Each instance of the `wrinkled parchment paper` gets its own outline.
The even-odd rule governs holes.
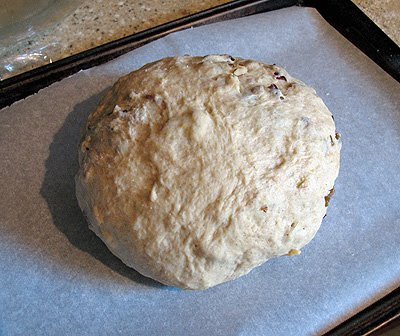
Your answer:
[[[326,331],[400,285],[400,85],[325,22],[314,9],[292,7],[281,10],[179,32],[140,48],[106,64],[77,74],[53,85],[28,98],[0,111],[0,335],[305,335],[315,335]],[[298,256],[277,258],[266,263],[240,279],[203,291],[185,291],[161,285],[140,275],[122,264],[88,228],[75,200],[73,177],[77,169],[77,145],[81,128],[89,112],[94,108],[102,94],[120,76],[161,57],[187,54],[197,55],[224,53],[281,65],[296,77],[315,87],[333,113],[343,141],[340,175],[335,186],[336,192],[322,226],[315,239]]]

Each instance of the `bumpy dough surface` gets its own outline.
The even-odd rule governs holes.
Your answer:
[[[277,66],[223,55],[212,55],[204,57],[180,57],[166,58],[147,65],[121,78],[105,96],[97,108],[89,117],[79,151],[80,168],[76,177],[76,192],[79,204],[88,219],[90,227],[123,262],[144,275],[166,284],[184,288],[203,289],[239,277],[274,256],[295,254],[314,237],[326,212],[325,198],[333,187],[339,168],[340,143],[331,113],[313,90]]]

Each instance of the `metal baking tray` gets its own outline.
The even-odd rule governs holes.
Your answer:
[[[60,80],[77,72],[106,62],[138,47],[175,31],[219,21],[246,16],[292,6],[313,7],[337,30],[395,79],[400,82],[400,48],[384,33],[355,5],[349,0],[338,1],[334,0],[237,0],[146,30],[88,50],[10,78],[0,82],[0,108],[7,106],[36,92],[52,83]],[[327,335],[369,335],[400,316],[400,287],[391,293],[325,334]]]
[[[172,21],[85,51],[4,80],[0,82],[0,108],[7,106],[18,100],[26,97],[53,83],[84,69],[99,65],[152,41],[173,32],[214,22],[246,16],[292,6],[315,7],[325,20],[398,81],[400,81],[400,48],[382,31],[355,5],[349,0],[336,1],[332,0],[319,1],[315,0],[237,0],[207,10]]]

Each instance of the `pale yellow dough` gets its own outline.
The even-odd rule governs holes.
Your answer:
[[[204,289],[241,276],[274,256],[298,254],[300,249],[314,237],[326,212],[325,198],[332,189],[339,170],[340,142],[331,113],[312,88],[293,78],[278,66],[221,55],[202,57],[170,57],[147,65],[121,78],[105,96],[89,117],[79,151],[80,168],[76,176],[76,192],[79,204],[88,219],[90,227],[123,262],[143,274],[165,284],[192,289]]]

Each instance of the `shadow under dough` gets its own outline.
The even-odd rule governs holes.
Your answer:
[[[79,249],[88,253],[116,272],[134,281],[151,287],[164,288],[168,287],[142,275],[127,266],[119,259],[111,253],[103,242],[89,229],[85,219],[78,205],[75,194],[75,186],[74,177],[78,169],[78,146],[81,134],[81,130],[90,112],[93,111],[100,99],[106,90],[98,94],[75,106],[73,111],[68,115],[64,123],[55,135],[49,149],[49,155],[45,163],[46,172],[40,191],[47,203],[55,225],[62,233],[64,233],[70,242]]]

